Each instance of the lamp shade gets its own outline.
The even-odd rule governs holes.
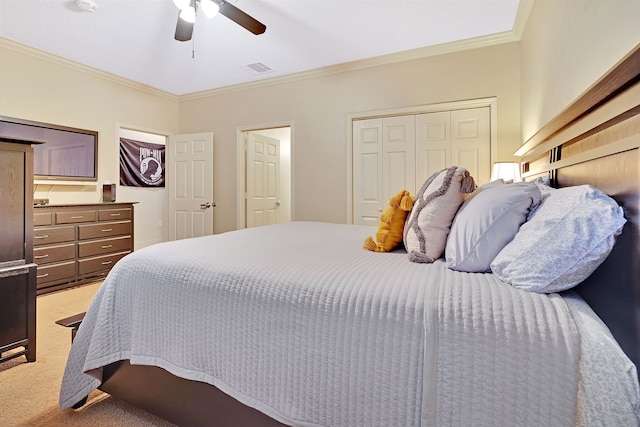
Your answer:
[[[179,9],[181,10],[189,6],[190,4],[190,0],[173,0],[174,5]]]
[[[195,22],[196,12],[195,7],[190,6],[183,8],[179,16],[181,19],[190,23],[194,23]]]
[[[502,179],[505,183],[521,181],[520,168],[518,163],[512,162],[495,162],[492,167],[492,171],[490,180],[493,181],[500,179]]]
[[[211,0],[200,0],[200,5],[206,17],[210,19],[214,17],[219,11],[219,7],[220,8],[218,4]]]

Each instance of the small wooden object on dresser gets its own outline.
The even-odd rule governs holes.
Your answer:
[[[31,145],[41,141],[30,141],[13,138],[0,137],[0,315],[0,362],[24,355],[29,362],[36,361],[36,266],[33,262],[32,240],[33,184],[33,149]]]
[[[115,203],[64,205],[52,205],[36,206],[34,213],[34,261],[38,264],[37,279],[37,293],[40,294],[78,285],[104,277],[118,260],[134,250],[134,224],[133,203]]]

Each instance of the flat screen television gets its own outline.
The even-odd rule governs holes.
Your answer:
[[[34,179],[38,180],[61,181],[98,181],[98,132],[8,117],[0,117],[0,135],[42,141],[46,143],[34,145]]]

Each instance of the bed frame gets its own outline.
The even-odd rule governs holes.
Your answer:
[[[548,175],[554,185],[561,187],[588,183],[608,193],[623,207],[628,221],[611,254],[595,273],[576,289],[608,326],[626,353],[636,365],[640,366],[640,234],[640,44],[573,103],[523,145],[515,154],[522,159],[523,175],[526,180]],[[106,366],[101,390],[179,425],[201,426],[280,426],[284,425],[257,411],[244,405],[210,385],[178,378],[159,368],[146,366],[132,366],[127,360]]]

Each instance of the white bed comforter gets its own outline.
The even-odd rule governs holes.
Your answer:
[[[560,295],[540,295],[514,289],[489,274],[453,273],[441,260],[431,265],[410,263],[405,252],[375,253],[361,249],[364,238],[376,232],[370,227],[321,223],[295,222],[155,245],[135,252],[122,259],[109,274],[90,307],[70,351],[60,393],[60,408],[72,406],[100,384],[102,366],[127,358],[133,363],[159,366],[179,376],[212,384],[235,398],[286,424],[304,426],[433,426],[450,425],[569,426],[575,423],[578,404],[580,337],[568,306]]]

